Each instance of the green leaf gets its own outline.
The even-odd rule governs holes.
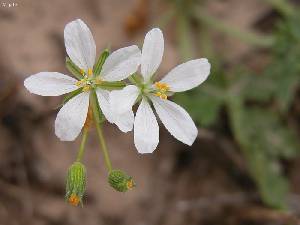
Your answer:
[[[98,87],[102,89],[109,90],[116,90],[124,88],[126,85],[127,84],[121,81],[111,82],[102,81],[104,82],[101,82],[101,84],[97,84],[96,87]]]
[[[66,63],[65,63],[67,68],[71,74],[75,76],[78,80],[81,80],[83,77],[81,73],[81,72],[80,68],[75,65],[68,56],[67,58],[66,56]]]
[[[297,89],[300,85],[300,65],[299,61],[300,55],[300,28],[299,30],[300,16],[292,18],[279,24],[278,29],[276,36],[276,42],[274,46],[272,51],[273,55],[272,61],[266,70],[265,75],[268,79],[273,81],[274,85],[274,96],[279,107],[282,112],[287,112],[290,107],[292,103]]]
[[[109,50],[107,49],[105,49],[101,54],[98,59],[95,65],[94,66],[93,70],[94,76],[98,76],[100,73],[102,69],[102,67],[105,61],[109,55]]]
[[[244,106],[241,100],[233,97],[228,100],[228,105],[231,124],[235,138],[240,146],[245,158],[246,158],[250,174],[257,184],[259,191],[264,202],[270,206],[278,208],[286,208],[286,196],[288,192],[288,183],[283,174],[280,162],[280,158],[289,158],[299,153],[299,145],[296,134],[284,124],[280,120],[277,114],[267,109],[263,109],[258,107],[248,107]]]
[[[239,97],[245,100],[253,100],[259,102],[265,102],[270,101],[272,96],[273,96],[276,85],[274,81],[266,76],[262,75],[257,75],[248,71],[247,72],[241,73],[236,76],[238,76],[238,80],[237,80],[232,84],[231,88],[235,88],[232,86],[239,86],[238,88],[239,90],[237,94]]]
[[[248,148],[249,153],[246,158],[249,165],[250,172],[252,176],[255,181],[259,191],[262,199],[267,205],[280,209],[286,209],[286,200],[289,189],[288,181],[282,173],[280,165],[278,159],[272,159],[267,155],[263,153],[263,149],[258,149]]]

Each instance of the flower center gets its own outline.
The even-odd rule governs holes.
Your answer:
[[[69,203],[74,206],[78,206],[78,205],[80,201],[80,199],[76,194],[72,194],[68,200]]]
[[[86,74],[85,71],[81,69],[81,71],[80,71],[83,77],[81,80],[76,82],[75,85],[79,87],[83,88],[83,92],[88,92],[93,86],[93,85],[97,84],[101,84],[102,82],[101,78],[97,77],[95,78],[91,75],[93,75],[93,72],[91,68],[89,68]]]
[[[157,96],[164,100],[167,99],[168,95],[167,97],[167,93],[170,89],[169,85],[165,83],[159,82],[155,82],[155,84],[154,85],[156,89],[155,94]]]

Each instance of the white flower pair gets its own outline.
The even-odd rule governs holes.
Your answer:
[[[25,87],[32,93],[44,96],[57,96],[71,92],[82,87],[84,91],[71,99],[60,109],[55,122],[55,133],[62,141],[72,141],[78,136],[86,120],[89,103],[90,88],[98,82],[107,81],[120,81],[127,78],[136,72],[141,64],[142,81],[137,81],[123,89],[110,92],[99,88],[95,88],[99,105],[104,115],[109,122],[114,123],[124,132],[128,132],[134,127],[134,141],[139,153],[152,153],[159,143],[159,129],[157,121],[150,105],[151,101],[160,119],[170,133],[181,142],[190,145],[194,142],[198,132],[196,127],[190,116],[183,108],[167,99],[168,96],[175,92],[180,92],[194,88],[206,80],[210,71],[210,65],[206,59],[198,59],[189,61],[174,68],[160,81],[153,84],[153,76],[162,60],[164,48],[164,39],[161,31],[156,28],[147,33],[141,53],[138,47],[134,45],[120,49],[110,54],[104,63],[100,76],[95,79],[92,75],[93,67],[95,63],[96,53],[96,46],[90,30],[82,20],[76,20],[66,25],[64,34],[66,50],[70,58],[79,68],[83,70],[85,75],[80,81],[60,73],[54,72],[43,72],[31,76],[24,81]],[[132,106],[141,99],[141,102],[135,116],[132,111]]]

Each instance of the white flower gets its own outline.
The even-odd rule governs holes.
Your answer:
[[[134,122],[134,143],[139,153],[152,153],[157,147],[159,140],[159,127],[156,119],[150,104],[151,101],[160,119],[169,132],[177,139],[185,144],[192,145],[197,135],[198,131],[193,121],[187,112],[183,108],[167,99],[169,94],[176,92],[182,92],[193,88],[199,85],[206,80],[210,72],[210,65],[207,59],[198,59],[189,61],[178,66],[173,69],[161,80],[153,84],[152,78],[162,60],[164,48],[164,42],[163,35],[160,29],[156,28],[146,34],[142,50],[141,69],[143,80],[142,84],[136,85],[130,85],[121,90],[110,92],[110,101],[111,109],[117,114],[121,114],[131,109],[137,99],[141,98],[141,102],[137,110]]]
[[[60,110],[55,121],[55,133],[62,141],[72,141],[78,136],[86,120],[89,104],[89,95],[92,88],[103,81],[119,81],[126,78],[137,70],[140,63],[141,54],[139,48],[135,45],[119,49],[113,52],[106,60],[104,64],[100,75],[96,78],[92,76],[93,67],[95,63],[96,53],[96,46],[91,32],[85,23],[82,20],[78,19],[66,25],[64,32],[65,45],[67,53],[70,58],[82,71],[82,79],[79,81],[73,78],[63,74],[55,72],[42,72],[31,76],[24,81],[24,86],[32,93],[44,96],[59,96],[73,91],[79,88],[83,88],[83,92],[74,97],[65,104]],[[108,100],[109,92],[97,87],[96,92],[99,104],[102,111],[108,121],[116,123],[124,131],[133,127],[128,128],[128,121],[133,121],[133,113],[125,113],[125,119],[119,121],[116,117],[112,118]]]

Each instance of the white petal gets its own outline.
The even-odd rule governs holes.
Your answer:
[[[75,84],[77,80],[73,78],[63,74],[55,72],[42,72],[30,76],[30,77],[26,78],[24,82],[24,85],[31,93],[43,96],[57,96],[65,94],[75,90],[78,88]]]
[[[193,121],[187,112],[183,108],[176,104],[168,100],[163,100],[157,97],[153,96],[152,95],[151,99],[154,105],[154,107],[159,117],[166,128],[175,138],[184,143],[188,145],[192,145],[196,138],[198,133],[198,131]]]
[[[84,92],[74,97],[65,104],[59,111],[55,121],[55,134],[63,141],[73,141],[79,134],[86,120],[88,110],[89,102],[89,93]]]
[[[122,132],[126,132],[124,133],[131,131],[133,129],[134,119],[134,114],[132,110],[130,110],[126,112],[121,114],[113,114],[114,116],[114,122]]]
[[[121,114],[130,110],[131,110],[139,94],[139,89],[134,85],[129,85],[127,86],[121,90],[117,90],[110,92],[110,105],[113,112],[117,114]]]
[[[113,123],[114,122],[110,108],[109,101],[109,91],[103,90],[98,88],[96,91],[98,102],[101,110],[107,120],[111,123]]]
[[[203,58],[202,59],[198,59],[189,61],[180,65],[179,65],[170,71],[161,81],[161,82],[166,83],[170,86],[170,91],[176,92],[180,92],[188,90],[193,88],[199,85],[206,80],[210,72],[210,64],[207,59]]]
[[[108,121],[108,122],[116,124],[122,132],[126,132],[131,131],[133,127],[134,115],[131,109],[121,114],[117,114],[112,111],[110,107],[109,100],[109,95],[110,95],[109,91],[104,90],[100,89],[97,89],[96,92],[99,104],[100,107],[102,112]]]
[[[141,53],[139,49],[136,45],[135,45],[127,47],[123,48],[122,48],[115,51],[111,54],[109,56],[106,60],[103,66],[103,68],[101,74],[103,80],[108,81],[118,81],[122,80],[126,78],[137,71],[139,64],[140,66],[141,57]]]
[[[91,32],[86,24],[82,20],[78,19],[67,24],[64,31],[64,35],[65,45],[67,53],[71,59],[80,69],[84,69],[86,72],[89,68],[93,68],[95,62],[96,52],[96,46]]]
[[[159,129],[157,121],[149,103],[144,99],[143,99],[136,113],[134,124],[134,142],[137,149],[139,153],[152,153],[156,148],[158,144],[159,140]]]
[[[160,29],[156,28],[154,28],[146,34],[142,50],[141,71],[142,74],[144,78],[145,82],[148,82],[151,77],[156,71],[160,64],[161,63],[164,50],[164,40],[163,35]]]

